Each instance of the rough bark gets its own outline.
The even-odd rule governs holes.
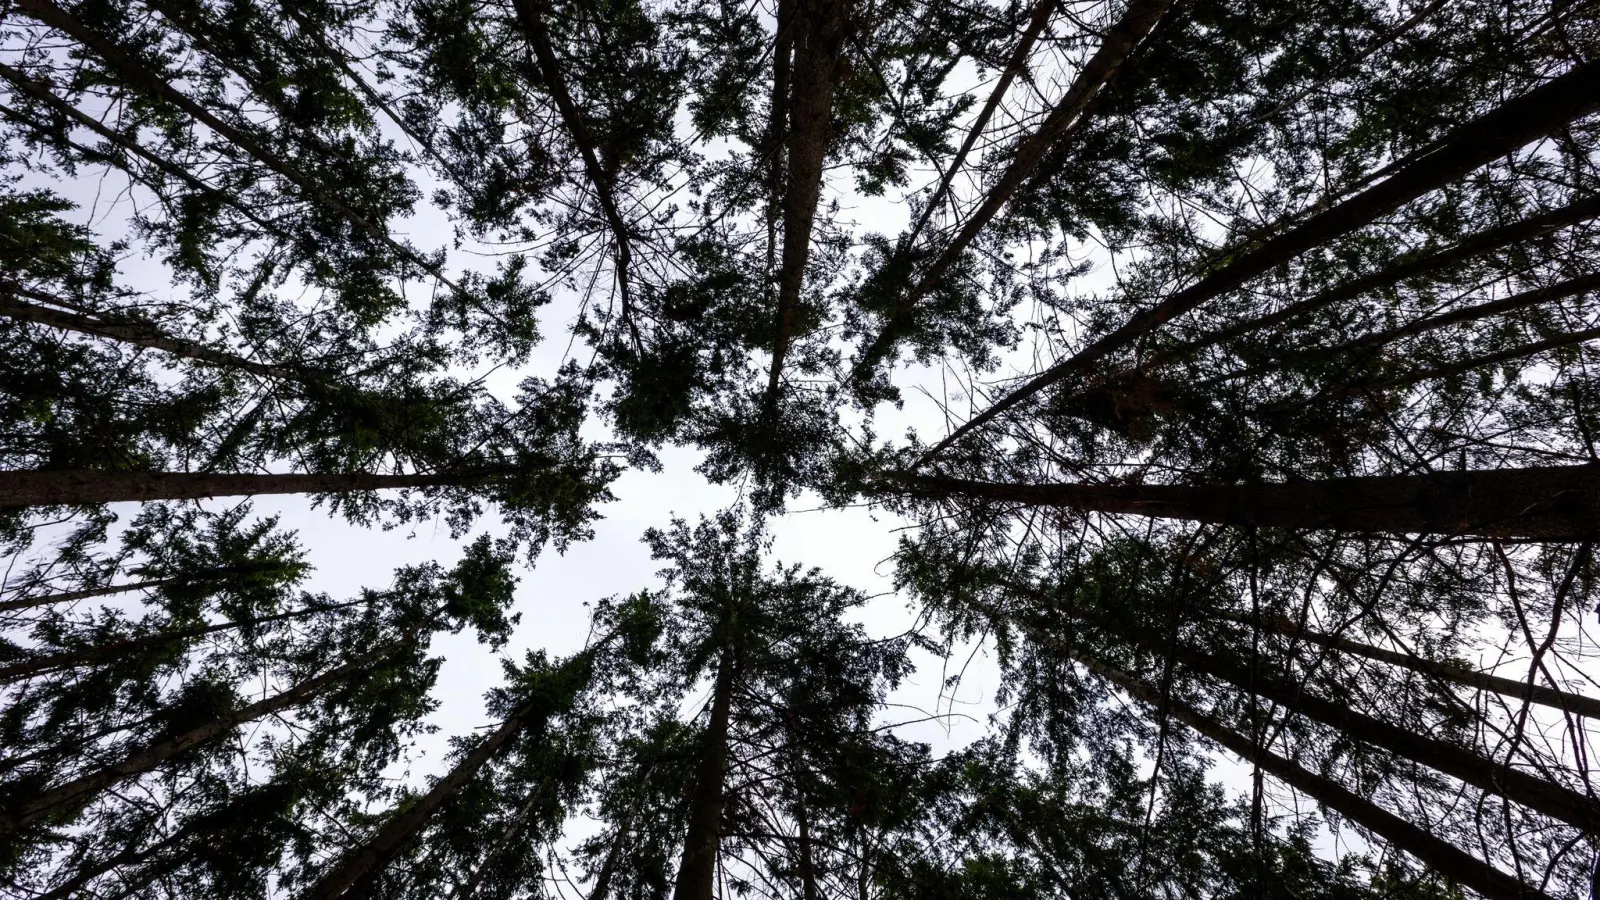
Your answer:
[[[1403,668],[1462,687],[1501,694],[1520,701],[1526,700],[1589,718],[1600,719],[1600,699],[1476,671],[1454,663],[1431,660],[1413,654],[1399,652],[1303,628],[1285,616],[1266,616],[1259,621],[1264,628],[1322,646]],[[1220,618],[1246,625],[1254,624],[1250,616],[1231,613],[1212,613]]]
[[[150,745],[104,768],[42,792],[0,814],[0,836],[36,823],[57,812],[68,808],[122,781],[151,771],[180,754],[225,734],[241,724],[306,703],[345,679],[364,670],[402,646],[402,642],[395,642],[297,685],[290,689],[222,716],[211,722]]]
[[[1360,796],[1333,781],[1309,771],[1276,754],[1256,746],[1251,740],[1178,700],[1163,697],[1157,690],[1110,666],[1085,657],[1079,662],[1152,707],[1164,704],[1167,713],[1247,762],[1252,762],[1281,781],[1398,848],[1449,879],[1494,900],[1554,900],[1547,895]]]
[[[0,508],[195,499],[212,497],[315,493],[339,493],[401,488],[421,488],[474,485],[496,476],[491,474],[385,474],[361,473],[315,474],[207,474],[172,472],[101,472],[85,470],[0,471]]]
[[[1100,360],[1176,318],[1299,256],[1303,252],[1367,225],[1382,216],[1600,108],[1600,63],[1589,61],[1451,131],[1432,149],[1383,181],[1247,251],[1189,287],[1174,293],[1002,397],[956,430],[923,456],[923,463],[975,429],[1067,377],[1087,373]]]
[[[1116,76],[1137,47],[1148,36],[1172,4],[1173,0],[1132,0],[1121,19],[1106,32],[1105,39],[1037,130],[1019,143],[1005,169],[960,230],[921,277],[897,301],[893,313],[859,358],[852,377],[857,380],[867,378],[909,324],[919,301],[1002,210],[1043,161],[1048,152],[1060,146],[1082,128],[1091,102]]]
[[[843,44],[848,28],[848,0],[798,0],[793,15],[793,85],[787,109],[787,175],[783,205],[783,246],[780,266],[777,319],[767,394],[768,405],[776,401],[782,369],[798,324],[799,302],[810,248],[815,212],[820,194],[823,166],[830,135],[834,94],[843,70]]]
[[[1053,506],[1077,510],[1235,525],[1382,534],[1430,533],[1568,541],[1591,540],[1600,534],[1600,464],[1345,478],[1285,483],[1234,485],[1181,485],[1011,484],[902,473],[892,477],[886,487],[899,493],[936,498],[957,495],[1037,506]]]
[[[720,844],[720,833],[727,765],[729,724],[734,677],[734,660],[732,649],[724,649],[720,658],[714,687],[709,720],[690,801],[688,827],[672,900],[712,900],[715,893],[715,873]]]

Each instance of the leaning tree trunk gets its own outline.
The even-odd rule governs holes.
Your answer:
[[[1355,711],[1349,705],[1316,696],[1299,685],[1284,682],[1267,673],[1235,664],[1219,655],[1207,653],[1183,644],[1167,644],[1098,618],[1095,623],[1152,652],[1167,653],[1194,672],[1216,678],[1241,690],[1282,704],[1286,710],[1336,729],[1352,740],[1374,746],[1577,827],[1600,833],[1600,801],[1526,772],[1491,760],[1467,749]]]
[[[1249,738],[1230,729],[1219,722],[1112,667],[1090,658],[1079,658],[1082,664],[1151,706],[1160,706],[1170,715],[1247,761],[1424,863],[1438,873],[1493,900],[1554,900],[1549,896],[1375,804],[1331,780],[1311,772],[1282,757],[1255,745]]]
[[[133,591],[163,587],[180,583],[183,579],[172,578],[114,585],[97,588],[51,594],[0,602],[0,612],[9,612],[111,595]]]
[[[0,667],[0,685],[39,673],[88,666],[127,655],[163,647],[187,640],[228,631],[290,620],[321,612],[328,612],[371,603],[371,598],[337,604],[307,607],[285,613],[195,627],[162,631],[150,635],[102,644],[74,651],[35,656]]]
[[[304,895],[304,900],[329,900],[343,896],[360,881],[379,871],[397,856],[417,835],[432,815],[481,769],[492,757],[529,724],[525,716],[518,713],[506,719],[497,730],[480,743],[422,797],[388,822],[372,839],[346,856],[342,862]]]
[[[939,499],[960,496],[1028,505],[1223,524],[1380,534],[1434,533],[1526,538],[1547,541],[1580,541],[1600,537],[1600,465],[1584,465],[1342,478],[1286,483],[1231,485],[1103,485],[1076,483],[1020,484],[975,481],[936,475],[894,474],[886,479],[886,489],[907,495]]]
[[[1240,253],[1234,260],[1127,320],[1124,324],[1011,391],[958,428],[923,456],[925,462],[975,429],[1067,377],[1088,373],[1096,363],[1180,316],[1234,290],[1310,250],[1363,227],[1390,212],[1583,117],[1600,109],[1600,62],[1586,62],[1446,134],[1434,147],[1383,181],[1288,230]]]
[[[715,886],[715,870],[719,849],[724,786],[727,768],[729,724],[734,678],[733,650],[725,648],[719,660],[704,748],[700,758],[690,802],[688,827],[672,900],[713,900]]]
[[[1492,692],[1558,709],[1584,717],[1600,719],[1600,699],[1475,671],[1456,664],[1428,659],[1413,654],[1398,652],[1303,628],[1286,617],[1270,616],[1260,619],[1261,625],[1274,631],[1322,646],[1397,666],[1453,684],[1472,689]],[[1247,625],[1254,624],[1250,616],[1231,613],[1211,613],[1219,618]]]
[[[288,690],[219,717],[213,721],[148,746],[115,763],[24,800],[0,815],[0,835],[9,834],[40,821],[122,781],[151,771],[180,754],[223,735],[240,725],[306,703],[350,676],[368,668],[403,645],[404,641],[398,641],[299,684]]]
[[[475,485],[503,473],[417,474],[336,473],[332,474],[214,474],[171,472],[102,472],[87,470],[0,471],[0,508],[197,499],[213,497],[283,494],[340,493],[386,489]]]

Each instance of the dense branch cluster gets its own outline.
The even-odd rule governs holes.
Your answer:
[[[0,551],[0,896],[19,898],[225,897],[911,900],[934,897],[1578,898],[1600,888],[1600,797],[1591,775],[1600,687],[1593,637],[1600,533],[1600,6],[1581,0],[767,0],[382,0],[0,0]],[[588,645],[568,657],[502,652],[532,610],[514,603],[519,570],[590,536],[627,469],[661,473],[661,450],[690,450],[704,480],[741,486],[738,508],[647,532],[659,582],[593,603]],[[871,598],[814,568],[768,561],[786,510],[801,496],[904,520],[893,577],[917,624],[903,635],[875,632]],[[460,557],[412,563],[345,598],[313,590],[311,557],[269,498],[303,493],[358,527],[443,521]],[[941,748],[908,739],[896,692],[956,652],[993,654],[1000,683],[982,740]],[[470,634],[503,672],[481,731],[451,736],[443,765],[412,771],[438,706],[442,635]],[[884,420],[917,426],[886,440]]]

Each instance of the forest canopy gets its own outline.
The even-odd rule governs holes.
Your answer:
[[[934,898],[1581,898],[1600,890],[1600,796],[1591,774],[1600,718],[1596,541],[1600,539],[1600,5],[1581,0],[403,0],[0,0],[0,799],[0,897],[927,900]],[[641,540],[660,572],[628,593],[529,599],[517,584],[641,499],[622,486],[634,476],[732,488],[736,503],[695,520],[662,508]],[[830,575],[830,558],[778,559],[773,541],[801,508],[866,511],[898,535],[888,599]],[[302,495],[350,529],[439,528],[452,554],[361,565],[359,590],[323,591],[314,552],[275,504]],[[912,737],[900,692],[919,677],[949,688],[978,653],[999,672],[980,739],[938,746]],[[497,676],[478,729],[437,735],[442,667],[464,647]],[[540,647],[542,604],[584,605],[590,630],[580,651]],[[884,601],[912,611],[909,630],[877,628]]]

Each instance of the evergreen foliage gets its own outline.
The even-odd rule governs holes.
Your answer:
[[[19,898],[221,897],[909,900],[1000,897],[1575,898],[1600,891],[1600,798],[1590,773],[1600,674],[1584,619],[1600,599],[1600,305],[1600,5],[1582,0],[971,0],[385,0],[0,0],[0,552],[0,895]],[[660,472],[660,451],[688,451],[704,479],[741,488],[735,509],[645,532],[659,580],[593,603],[587,644],[565,657],[531,648],[515,586],[542,551],[590,538],[624,471]],[[916,624],[900,635],[870,628],[883,603],[809,565],[768,560],[786,512],[801,496],[902,521],[892,577]],[[357,528],[443,523],[460,557],[411,561],[345,598],[314,590],[313,557],[268,498],[304,493]],[[984,738],[948,748],[911,740],[904,690],[982,650],[999,662]],[[446,636],[467,633],[500,672],[483,727],[429,760]]]

